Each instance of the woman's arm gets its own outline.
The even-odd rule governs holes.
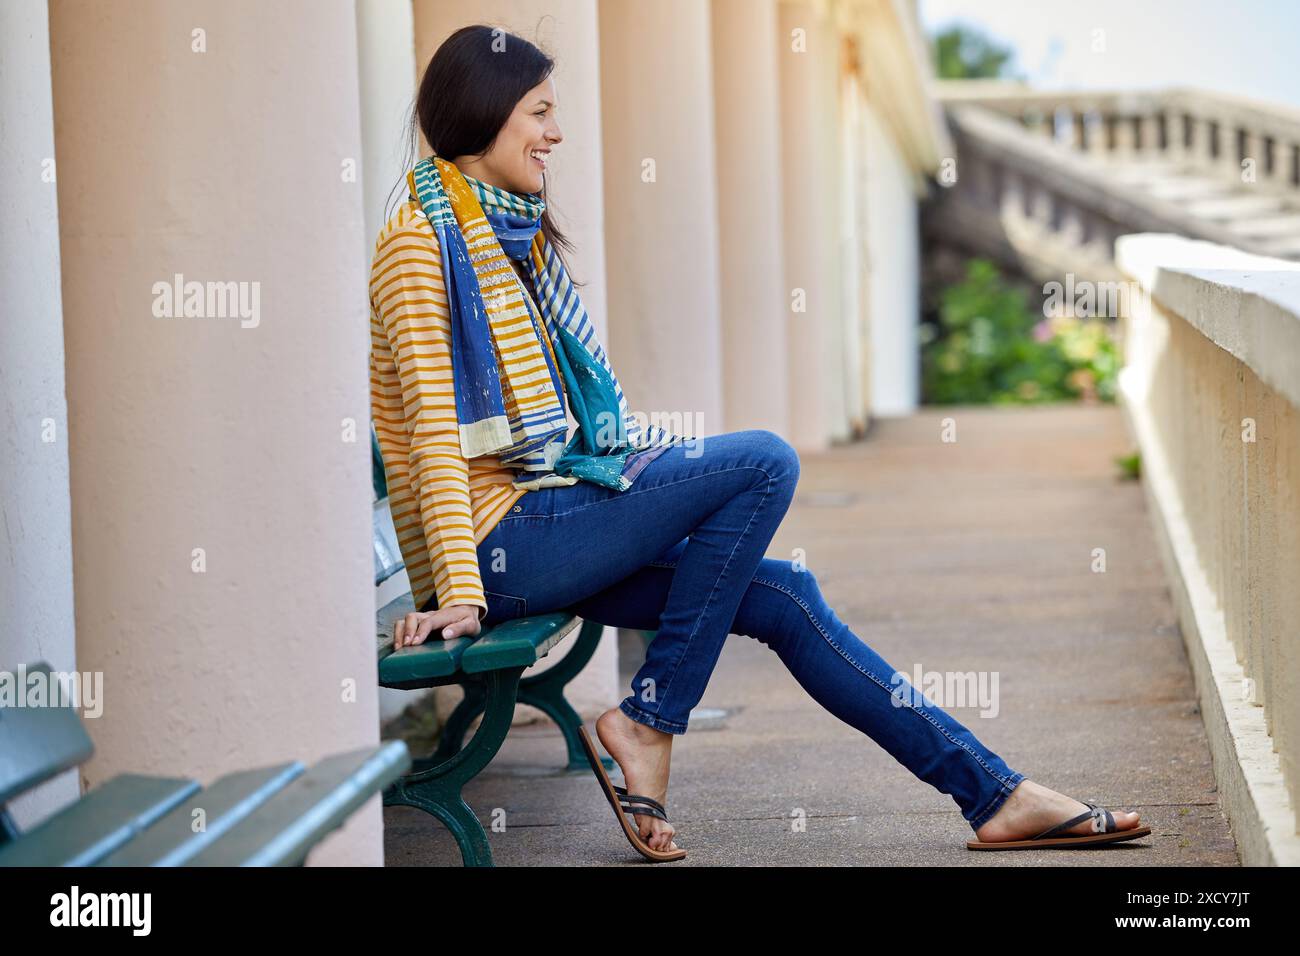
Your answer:
[[[408,567],[409,574],[430,573],[440,610],[461,604],[478,607],[480,620],[487,611],[474,538],[469,486],[469,463],[461,454],[452,377],[450,317],[437,242],[427,218],[405,213],[379,238],[372,267],[370,295],[373,314],[380,328],[372,330],[372,355],[391,354],[397,381],[372,372],[372,412],[387,467],[399,473],[389,497],[399,538],[423,531],[429,567]]]

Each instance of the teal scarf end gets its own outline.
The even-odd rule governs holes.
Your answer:
[[[554,466],[554,473],[563,476],[572,476],[620,491],[626,490],[633,482],[623,474],[629,455],[638,450],[629,441],[612,377],[593,357],[577,337],[561,326],[556,326],[560,347],[557,351],[557,360],[564,378],[570,409],[577,423],[575,433]]]

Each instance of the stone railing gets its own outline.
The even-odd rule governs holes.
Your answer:
[[[955,151],[937,175],[944,188],[926,210],[926,237],[960,252],[990,256],[1033,280],[1044,281],[1068,274],[1112,282],[1117,276],[1112,256],[1116,238],[1135,232],[1169,232],[1271,256],[1300,258],[1300,111],[1232,97],[1188,90],[1137,92],[1037,92],[1016,84],[982,81],[938,82]]]
[[[1051,140],[1092,155],[1171,160],[1239,182],[1248,161],[1253,182],[1291,194],[1300,192],[1300,110],[1243,98],[1189,89],[1143,92],[1035,92],[1016,85],[959,82],[938,83],[939,95],[948,106],[977,105],[1008,117]]]
[[[1171,235],[1131,235],[1118,240],[1117,268],[1141,289],[1121,319],[1126,363],[1120,378],[1121,403],[1142,455],[1143,485],[1160,542],[1212,749],[1216,780],[1245,864],[1300,864],[1300,594],[1295,578],[1300,568],[1300,265]]]
[[[927,215],[926,234],[941,241],[957,241],[972,251],[988,254],[1036,280],[1045,281],[1068,272],[1100,281],[1117,278],[1111,258],[1117,237],[1134,232],[1171,232],[1241,246],[1241,238],[1213,222],[1189,215],[1174,201],[1152,196],[1139,186],[1114,181],[1105,168],[1061,141],[1027,136],[1020,121],[981,106],[949,105],[947,111],[956,151],[955,181],[940,193]]]

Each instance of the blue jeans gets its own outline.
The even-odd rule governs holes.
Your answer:
[[[825,601],[812,571],[787,560],[765,557],[765,551],[791,503],[800,469],[797,453],[783,438],[768,430],[748,430],[705,437],[697,443],[671,447],[644,465],[631,487],[622,493],[588,482],[527,492],[476,549],[488,606],[484,624],[563,609],[607,625],[657,632],[620,708],[631,719],[674,735],[684,733],[730,633],[753,637],[772,649],[800,684],[829,712],[872,738],[916,776],[953,797],[973,830],[991,818],[1023,778],[965,728],[913,687],[841,621]]]

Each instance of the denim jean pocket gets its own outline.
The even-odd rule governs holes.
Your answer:
[[[527,616],[527,602],[525,598],[507,594],[484,590],[487,611],[483,620],[484,624],[492,625]]]

